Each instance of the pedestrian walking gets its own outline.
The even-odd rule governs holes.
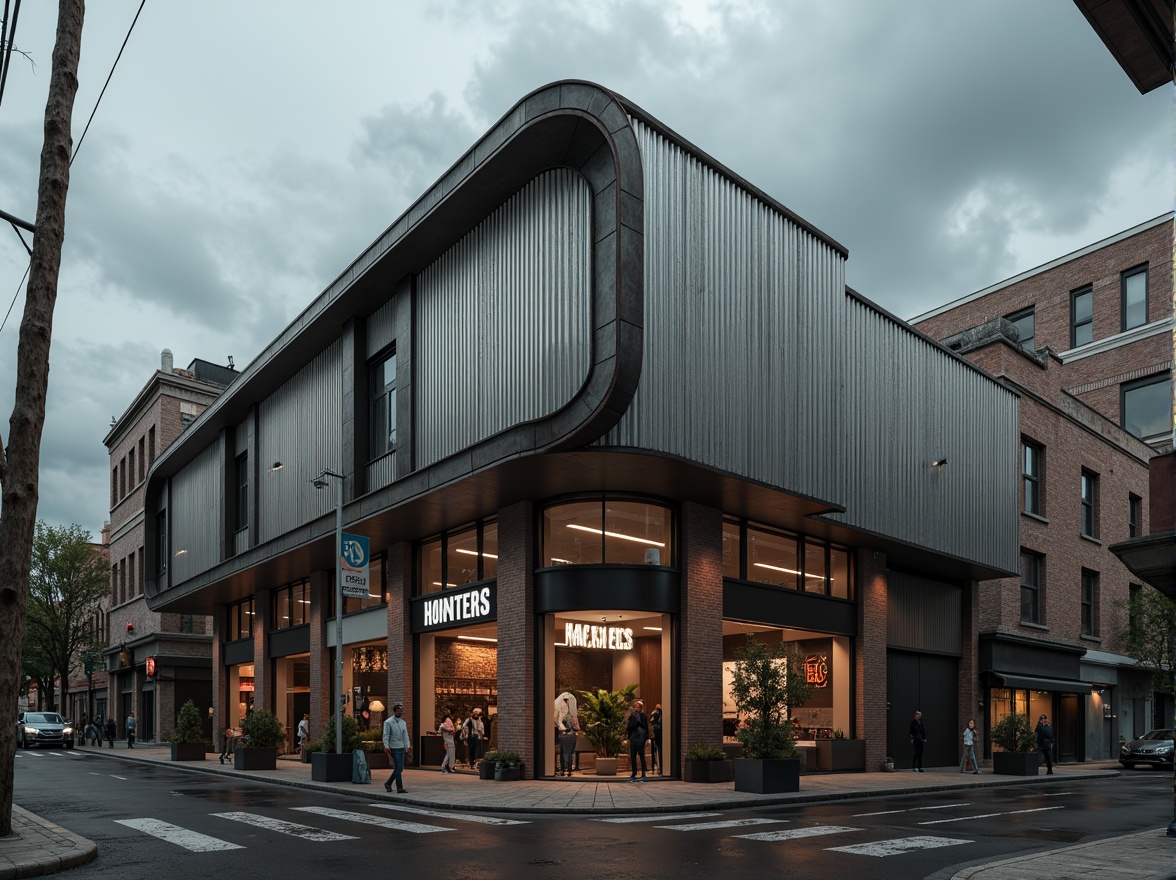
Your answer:
[[[298,722],[296,734],[298,739],[297,746],[298,753],[301,754],[304,746],[309,740],[309,714],[304,713],[303,718]]]
[[[649,717],[651,740],[650,750],[651,754],[651,765],[650,772],[656,775],[660,773],[664,774],[664,759],[662,753],[662,733],[663,711],[659,702]]]
[[[456,727],[452,718],[452,710],[446,706],[443,720],[439,726],[438,731],[442,737],[444,749],[444,755],[440,768],[442,773],[447,772],[451,773],[455,772],[455,757],[456,747],[455,743]]]
[[[1053,741],[1052,727],[1049,723],[1046,715],[1042,714],[1035,729],[1038,748],[1044,758],[1047,768],[1047,775],[1053,775],[1052,753]]]
[[[626,733],[629,745],[631,773],[629,782],[640,782],[646,779],[645,745],[648,738],[649,730],[648,719],[643,710],[643,702],[639,700],[634,703],[626,724]],[[638,763],[639,758],[641,774],[640,779],[636,776]]]
[[[911,744],[913,751],[912,768],[914,772],[923,773],[922,756],[927,737],[921,711],[916,710],[909,726]]]
[[[133,749],[135,740],[137,724],[135,714],[132,710],[129,714],[125,724],[127,740],[127,747]]]
[[[481,742],[485,734],[485,728],[481,716],[482,712],[481,708],[474,708],[469,718],[467,718],[463,726],[463,734],[467,747],[467,756],[470,768],[474,768],[481,753]]]
[[[383,723],[382,738],[386,753],[389,757],[393,772],[384,785],[386,791],[391,792],[395,783],[397,793],[405,793],[407,789],[403,788],[403,774],[406,758],[411,752],[406,722],[402,718],[403,705],[397,702],[393,707],[393,715]]]
[[[978,763],[976,755],[975,747],[978,737],[978,733],[975,728],[975,721],[970,719],[963,733],[962,737],[963,753],[960,768],[961,773],[966,772],[966,767],[970,758],[973,769],[972,771],[974,775],[979,774]]]
[[[113,749],[114,745],[114,740],[117,735],[117,726],[113,718],[108,718],[105,724],[105,735],[109,747]]]

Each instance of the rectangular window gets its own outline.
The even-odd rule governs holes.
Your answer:
[[[1021,551],[1021,622],[1038,624],[1042,623],[1041,608],[1042,579],[1043,559],[1039,555],[1026,551]]]
[[[1128,507],[1128,538],[1135,538],[1141,536],[1141,525],[1142,515],[1141,498],[1133,494],[1129,494]]]
[[[498,547],[496,520],[485,520],[423,542],[417,548],[417,592],[421,595],[467,584],[495,579],[497,575]],[[601,528],[584,525],[585,521],[600,523],[601,502],[595,501],[550,508],[545,512],[544,533],[546,544],[543,551],[546,566],[577,564],[574,558],[583,550],[595,562],[600,562]],[[383,578],[383,559],[373,561],[368,600],[345,600],[345,613],[384,602],[385,585],[376,581],[375,564],[380,564],[380,577]],[[596,518],[584,515],[585,505],[592,508]]]
[[[1171,385],[1171,372],[1165,372],[1121,385],[1121,424],[1125,430],[1145,441],[1151,441],[1168,436],[1172,432]]]
[[[395,349],[392,353],[374,362],[370,369],[370,413],[371,441],[370,458],[375,459],[396,449],[396,387],[397,363]]]
[[[274,609],[272,628],[278,630],[304,625],[310,622],[309,580],[302,580],[291,585],[274,591]]]
[[[126,559],[123,559],[119,566],[119,597],[120,603],[128,600],[127,585],[127,564]]]
[[[125,455],[120,461],[119,472],[119,501],[126,497],[127,490],[127,469]]]
[[[134,598],[137,594],[137,586],[136,573],[135,556],[133,553],[127,557],[128,569],[128,574],[127,578],[129,589],[128,594],[128,598]]]
[[[235,462],[236,504],[236,524],[235,529],[238,531],[247,527],[249,520],[249,482],[248,453],[238,456]]]
[[[1071,292],[1071,336],[1070,343],[1072,348],[1087,344],[1093,340],[1093,297],[1092,288],[1088,286]]]
[[[245,601],[228,606],[226,610],[226,641],[232,641],[252,636],[254,614],[253,599]]]
[[[1121,329],[1125,331],[1146,324],[1148,320],[1148,266],[1145,264],[1126,271],[1121,274],[1121,291],[1122,295],[1121,314]]]
[[[168,554],[167,517],[166,510],[156,514],[155,522],[156,528],[156,571],[157,575],[163,575],[168,569]]]
[[[180,633],[189,634],[193,634],[193,627],[194,619],[192,614],[185,614],[183,613],[179,615],[179,629]]]
[[[1098,573],[1082,568],[1081,577],[1081,635],[1094,637],[1098,635]]]
[[[144,548],[140,547],[137,552],[138,558],[138,577],[137,590],[139,595],[143,595],[143,587],[145,576],[145,553]]]
[[[149,428],[148,435],[148,451],[149,457],[148,466],[154,463],[156,455],[155,427],[153,426]]]
[[[739,522],[725,518],[722,525],[723,533],[722,541],[723,551],[723,574],[725,578],[739,579],[743,577],[741,569],[741,547],[740,526]]]
[[[139,471],[138,475],[139,483],[143,481],[145,477],[146,464],[145,451],[145,437],[140,437],[138,445],[139,453],[138,457],[139,463]]]
[[[1081,535],[1093,538],[1098,538],[1097,519],[1097,490],[1098,476],[1092,472],[1083,469],[1081,476]]]
[[[802,585],[803,592],[815,593],[823,595],[827,593],[827,574],[826,551],[827,545],[820,541],[809,540],[805,541],[804,574]]]
[[[1023,511],[1033,514],[1043,516],[1041,472],[1043,453],[1043,448],[1023,439],[1022,444],[1023,478]]]
[[[1023,349],[1031,352],[1035,350],[1035,314],[1033,306],[1007,316],[1007,319],[1016,327],[1020,344]]]
[[[128,454],[128,464],[131,488],[134,489],[136,472],[135,461],[135,450],[133,447]]]
[[[112,508],[118,503],[118,466],[116,463],[111,470],[111,498],[110,503]]]
[[[798,536],[770,531],[749,526],[747,530],[747,580],[796,590],[802,574]]]

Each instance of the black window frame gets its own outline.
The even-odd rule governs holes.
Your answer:
[[[1142,519],[1142,498],[1134,493],[1129,493],[1128,504],[1128,538],[1135,538],[1141,536]]]
[[[1098,611],[1099,589],[1099,577],[1098,572],[1082,567],[1081,572],[1080,601],[1081,613],[1080,617],[1081,635],[1088,637],[1097,637],[1099,633],[1099,616]]]
[[[1120,272],[1120,283],[1121,289],[1120,302],[1121,322],[1120,326],[1122,332],[1148,324],[1150,285],[1148,262]],[[1127,322],[1128,305],[1127,300],[1127,288],[1128,280],[1142,274],[1144,278],[1143,289],[1143,321],[1129,326]]]
[[[1129,433],[1146,442],[1150,438],[1160,438],[1170,433],[1171,427],[1167,420],[1171,419],[1171,394],[1170,387],[1173,373],[1169,370],[1158,373],[1120,384],[1120,426]],[[1154,434],[1145,434],[1137,435],[1128,427],[1127,410],[1127,397],[1133,391],[1154,385],[1163,385],[1167,387],[1169,392],[1166,398],[1168,405],[1162,409],[1166,416],[1165,428]]]
[[[302,579],[271,591],[271,631],[275,631],[294,628],[310,624],[310,594],[309,579]],[[283,616],[279,613],[283,599],[291,613],[284,619],[289,622],[283,622]],[[297,621],[294,611],[297,604],[299,611],[304,612],[301,619]]]
[[[1076,348],[1094,341],[1093,326],[1093,289],[1091,284],[1070,292],[1070,348]],[[1082,322],[1077,322],[1076,307],[1078,299],[1084,296],[1090,296],[1090,317]],[[1081,343],[1077,342],[1078,328],[1090,326],[1090,339]]]
[[[1042,626],[1044,620],[1043,609],[1045,558],[1041,554],[1022,548],[1021,552],[1020,593],[1020,622]],[[1032,615],[1026,615],[1027,601]]]
[[[161,576],[167,573],[168,567],[169,545],[167,531],[167,510],[162,510],[155,515],[156,535],[156,575]]]
[[[808,534],[775,527],[762,522],[724,514],[723,524],[738,527],[738,580],[819,597],[856,601],[856,557],[851,547]],[[749,566],[750,533],[760,534],[796,542],[797,570],[792,584],[778,584],[771,580],[756,577]],[[834,572],[838,569],[833,560],[835,552],[845,559],[846,596],[837,596],[834,584]],[[810,577],[821,578],[821,589],[811,589]],[[810,575],[809,559],[819,559],[820,574],[814,566]],[[724,560],[724,579],[732,579],[732,575],[727,574]]]
[[[1023,488],[1022,511],[1039,516],[1044,516],[1043,475],[1042,471],[1044,459],[1044,446],[1022,436],[1022,480]],[[1028,468],[1030,454],[1032,457],[1033,471]],[[1031,488],[1035,504],[1030,505]]]
[[[1080,525],[1080,534],[1085,537],[1095,539],[1099,538],[1098,517],[1098,490],[1099,474],[1089,469],[1082,467],[1080,481],[1081,510]]]
[[[254,609],[254,599],[250,598],[227,606],[225,611],[226,629],[226,641],[234,641],[253,637],[253,627],[255,618]]]
[[[1020,335],[1020,328],[1018,325],[1019,343],[1023,349],[1031,352],[1035,350],[1035,306],[1030,306],[1006,316],[1004,318],[1015,325],[1026,318],[1031,318],[1034,331],[1027,339]]]
[[[495,550],[499,547],[497,535],[498,517],[489,517],[484,519],[466,523],[417,542],[414,552],[414,571],[413,575],[414,595],[419,596],[478,583],[493,581],[497,579],[497,554],[492,554],[496,561],[494,575],[489,574],[485,562],[487,550],[485,538],[487,526],[495,527]],[[449,578],[450,537],[464,534],[474,528],[476,532],[476,572],[471,580],[466,584],[450,583]],[[424,579],[426,568],[422,556],[434,542],[440,542],[440,585],[433,589],[433,584],[429,584],[430,589],[425,589]],[[537,553],[539,543],[536,541]]]
[[[369,460],[373,461],[395,452],[398,444],[395,424],[399,366],[395,341],[390,346],[369,361],[368,367],[369,373]],[[396,366],[390,383],[381,381],[377,384],[378,378],[384,375],[384,368],[389,360],[394,361]],[[377,417],[380,408],[379,403],[383,406],[385,418],[382,420]],[[389,416],[392,420],[391,437],[387,429]]]
[[[249,467],[248,452],[235,457],[235,484],[236,494],[235,531],[240,531],[249,527]]]

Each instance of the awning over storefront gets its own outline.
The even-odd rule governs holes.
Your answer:
[[[1091,694],[1091,684],[1076,680],[1033,677],[995,671],[988,671],[994,684],[1007,687],[1070,693]]]

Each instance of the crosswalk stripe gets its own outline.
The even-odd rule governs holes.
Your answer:
[[[127,779],[128,778],[119,776],[112,774],[110,774],[112,778],[114,778],[123,781],[127,781]]]
[[[826,850],[864,856],[885,857],[902,854],[915,850],[928,849],[972,843],[968,840],[922,836],[827,848]]]
[[[721,815],[717,812],[695,812],[689,813],[646,815],[600,818],[593,820],[598,822],[624,824],[629,823],[639,823],[668,821],[680,819],[711,817]]]
[[[788,820],[757,818],[729,820],[715,822],[690,823],[677,825],[657,825],[653,827],[670,830],[681,831],[693,831],[750,826],[768,824],[777,824]]]
[[[530,824],[529,821],[482,816],[477,814],[451,811],[444,811],[382,803],[372,803],[367,806],[386,810],[406,812],[413,814],[478,823],[487,825],[500,826]]]
[[[970,806],[973,804],[969,803],[961,803],[929,806],[897,810],[892,810],[858,814],[853,814],[855,818],[898,814],[907,812],[935,810]]]
[[[736,838],[771,842],[805,838],[835,834],[863,831],[863,829],[845,826],[813,826],[811,827],[755,833],[743,835],[735,835]]]
[[[129,827],[194,852],[205,852],[240,849],[245,847],[192,831],[152,818],[138,819],[115,820],[116,823]]]
[[[1039,808],[1018,810],[960,817],[955,818],[926,821],[917,824],[921,825],[942,824],[1008,815],[1012,815],[1064,809],[1065,806],[1055,806]]]
[[[413,833],[428,833],[449,831],[456,830],[446,827],[422,824],[330,808],[313,806],[293,807],[294,810],[350,821],[373,825],[392,830],[398,830]]]
[[[211,815],[234,821],[239,821],[253,826],[315,842],[354,840],[359,838],[352,836],[318,829],[313,827],[285,821],[261,815],[244,812],[211,813]]]

